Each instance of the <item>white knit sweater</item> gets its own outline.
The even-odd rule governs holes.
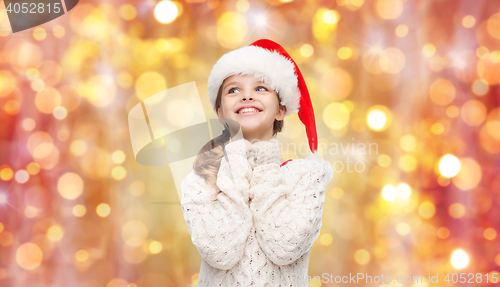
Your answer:
[[[198,287],[210,286],[250,286],[261,287],[307,286],[308,262],[312,245],[319,235],[322,224],[322,217],[325,189],[334,174],[330,164],[317,155],[291,161],[280,167],[279,142],[274,138],[265,142],[256,153],[257,161],[246,151],[252,144],[243,138],[226,144],[225,151],[229,161],[223,156],[217,178],[217,186],[212,187],[193,171],[181,183],[182,195],[181,203],[183,212],[192,240],[202,257],[202,261],[198,280]],[[256,161],[258,166],[253,167]]]

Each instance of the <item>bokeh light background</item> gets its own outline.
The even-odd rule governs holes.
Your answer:
[[[389,286],[463,286],[441,281],[447,273],[481,273],[482,283],[474,276],[476,286],[488,286],[500,266],[500,2],[480,0],[469,1],[355,0],[319,1],[140,1],[82,1],[68,14],[38,27],[12,34],[3,3],[0,12],[0,286],[154,287],[159,286],[196,286],[201,258],[190,238],[169,168],[142,166],[135,161],[128,131],[127,114],[135,104],[162,90],[195,80],[208,118],[216,119],[209,103],[206,83],[211,70],[219,56],[261,38],[273,39],[285,47],[301,68],[314,103],[321,153],[338,170],[327,190],[321,234],[312,249],[308,275],[317,276],[326,273],[342,276],[360,272],[373,276],[424,276],[423,284],[393,284]],[[285,119],[285,127],[278,137],[281,143],[307,143],[303,126],[295,113]],[[377,145],[369,153],[353,152],[361,143]],[[302,158],[308,155],[286,149],[282,158]],[[427,275],[439,273],[440,284],[428,283]],[[344,284],[315,283],[309,286],[339,286]],[[350,159],[351,169],[339,169]]]

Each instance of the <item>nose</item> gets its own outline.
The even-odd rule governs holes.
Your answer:
[[[246,101],[248,99],[250,101],[254,100],[253,99],[253,97],[250,92],[246,92],[242,93],[243,97],[242,95],[242,101]]]

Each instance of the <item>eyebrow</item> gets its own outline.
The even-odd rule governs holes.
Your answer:
[[[223,87],[223,91],[230,85],[235,84],[239,84],[239,82],[235,81],[228,83]],[[263,81],[259,80],[259,81],[256,82],[258,83],[263,84],[267,84],[266,85],[268,84]]]

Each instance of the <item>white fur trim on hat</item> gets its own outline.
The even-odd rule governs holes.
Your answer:
[[[208,92],[210,101],[215,112],[215,103],[219,89],[225,79],[230,76],[238,74],[247,75],[252,75],[268,84],[272,89],[278,93],[281,105],[287,106],[285,116],[294,112],[298,112],[300,107],[300,93],[298,87],[298,80],[295,74],[295,66],[291,61],[277,52],[268,50],[257,46],[246,46],[239,49],[229,52],[221,57],[214,66],[208,80]]]

